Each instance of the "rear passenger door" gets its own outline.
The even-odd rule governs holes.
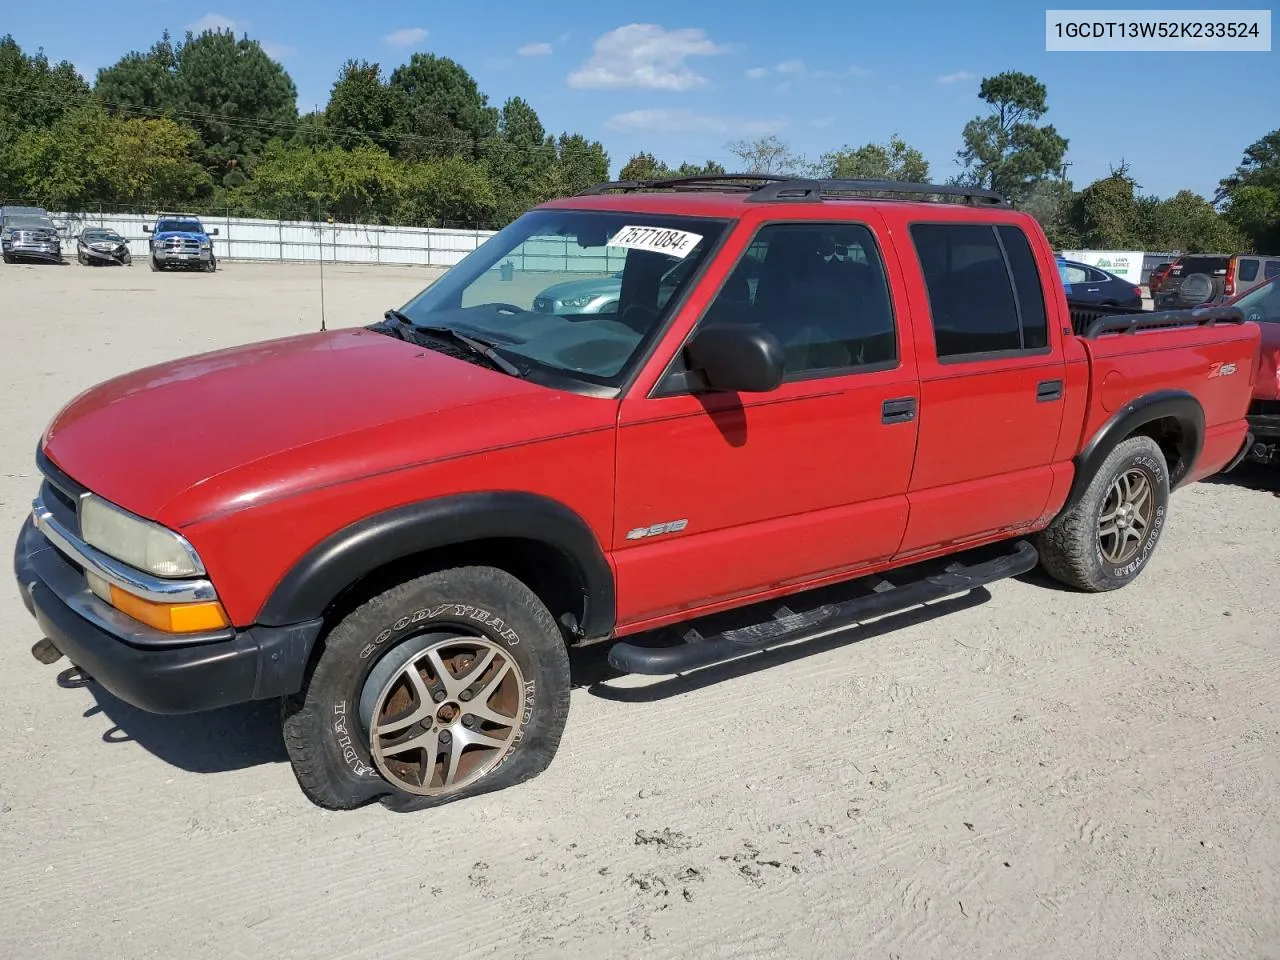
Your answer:
[[[916,222],[909,226],[911,249],[903,249],[903,268],[914,272],[912,316],[921,393],[917,453],[909,489],[910,515],[900,557],[1009,530],[1037,519],[1047,503],[1053,483],[1052,462],[1062,422],[1065,366],[1046,318],[1051,278],[1041,277],[1029,239],[1019,226],[952,222]]]
[[[907,490],[916,441],[917,385],[909,335],[899,344],[903,282],[895,263],[887,267],[875,232],[862,222],[764,224],[751,238],[741,238],[735,264],[698,321],[677,343],[685,343],[700,324],[753,324],[771,331],[785,348],[786,370],[783,385],[769,393],[741,394],[702,391],[689,382],[682,349],[665,345],[670,362],[651,385],[640,381],[621,404],[617,444],[614,549],[619,627],[648,626],[736,599],[795,590],[799,585],[890,558],[896,553],[907,523]]]

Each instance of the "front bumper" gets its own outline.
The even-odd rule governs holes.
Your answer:
[[[207,263],[212,259],[212,250],[188,251],[174,251],[158,248],[153,251],[154,258],[160,263],[186,263],[190,264]]]
[[[78,252],[90,260],[106,263],[123,263],[131,259],[128,247],[121,247],[114,250],[100,250],[90,247],[80,246]]]
[[[166,714],[189,713],[290,694],[300,689],[310,653],[322,624],[319,620],[282,627],[257,627],[180,638],[156,631],[119,612],[89,591],[81,567],[52,545],[29,518],[21,529],[15,551],[14,568],[23,601],[55,648],[117,697],[145,711]]]
[[[60,243],[56,242],[43,243],[31,241],[13,241],[4,243],[1,249],[5,255],[17,258],[26,258],[61,262],[61,248]]]

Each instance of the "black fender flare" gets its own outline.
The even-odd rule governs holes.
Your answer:
[[[525,492],[497,491],[453,495],[414,503],[367,517],[335,532],[313,547],[280,579],[260,611],[257,623],[268,626],[282,626],[319,618],[346,589],[362,577],[388,564],[429,550],[491,538],[517,538],[540,542],[561,552],[575,569],[583,595],[583,618],[578,631],[586,638],[610,636],[615,624],[615,585],[612,570],[591,527],[575,512],[556,500]]]
[[[1118,444],[1148,423],[1167,418],[1175,419],[1181,428],[1181,439],[1178,446],[1178,461],[1170,468],[1170,487],[1176,489],[1190,472],[1202,449],[1205,430],[1204,411],[1199,401],[1187,391],[1169,389],[1146,394],[1127,403],[1104,423],[1075,458],[1075,476],[1063,509],[1067,510],[1076,505],[1104,460]]]

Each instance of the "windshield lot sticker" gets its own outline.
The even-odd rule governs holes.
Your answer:
[[[624,226],[607,242],[609,246],[640,250],[668,255],[682,259],[688,255],[702,238],[700,234],[675,229],[641,226]]]

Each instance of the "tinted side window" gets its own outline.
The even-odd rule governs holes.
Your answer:
[[[1267,261],[1264,266],[1264,279],[1270,279],[1280,275],[1280,259]]]
[[[1238,261],[1239,273],[1239,279],[1243,282],[1252,282],[1257,278],[1259,265],[1259,260],[1243,258]]]
[[[1013,281],[1022,331],[1022,349],[1039,349],[1048,345],[1046,311],[1041,278],[1029,242],[1021,229],[1013,226],[999,226],[997,231],[1002,242]]]
[[[825,224],[774,224],[763,227],[708,309],[702,323],[752,323],[770,332],[780,341],[786,356],[786,378],[791,379],[814,373],[893,364],[898,357],[897,340],[886,275],[877,245],[868,227],[852,223]]]
[[[1086,283],[1089,279],[1088,271],[1082,267],[1068,265],[1066,268],[1066,278],[1065,282],[1073,284]]]
[[[1024,235],[1015,228],[1001,228],[1003,235],[992,226],[971,224],[915,224],[910,228],[928,290],[937,352],[939,359],[1040,348],[1046,345],[1045,308],[1034,260]],[[1024,330],[1020,301],[1026,300],[1026,326]]]

